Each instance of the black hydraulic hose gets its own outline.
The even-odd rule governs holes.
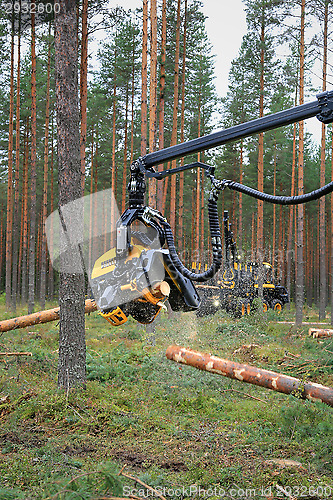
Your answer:
[[[162,223],[164,230],[165,237],[169,250],[171,260],[178,271],[184,276],[193,281],[200,282],[206,281],[212,278],[220,268],[222,264],[222,245],[220,228],[217,207],[217,194],[211,192],[208,202],[208,214],[213,254],[213,262],[210,268],[206,271],[202,273],[193,273],[183,265],[179,258],[175,247],[173,235],[171,228],[168,222],[164,221]]]
[[[260,200],[275,204],[284,205],[295,205],[304,203],[312,201],[333,192],[333,181],[326,185],[318,189],[308,193],[302,195],[294,196],[275,196],[265,193],[259,191],[234,181],[228,180],[222,180],[220,185],[223,187],[227,187],[233,190],[243,193]]]

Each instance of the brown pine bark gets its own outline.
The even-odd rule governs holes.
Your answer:
[[[20,189],[19,185],[20,177],[20,80],[21,58],[21,43],[20,26],[19,28],[17,38],[17,74],[16,97],[16,125],[15,170],[15,182],[14,207],[13,230],[13,237],[12,268],[12,307],[13,311],[16,311],[17,297],[19,295],[18,290],[18,261],[20,232],[19,231],[19,220],[20,216],[19,211],[19,207]]]
[[[25,151],[23,167],[23,200],[22,204],[23,220],[23,224],[22,228],[23,232],[22,243],[22,268],[21,291],[21,301],[24,305],[27,300],[27,275],[28,267],[27,263],[28,249],[28,167],[29,145],[29,138],[30,122],[28,116],[26,123],[26,132]]]
[[[157,106],[157,0],[151,0],[150,5],[150,25],[151,29],[150,46],[150,79],[149,102],[149,152],[155,151],[156,147],[156,128]],[[156,208],[156,202],[157,190],[156,179],[150,179],[148,184],[149,198],[149,204],[152,208]]]
[[[82,0],[82,27],[81,50],[80,79],[80,115],[81,120],[80,139],[80,148],[81,170],[81,186],[82,196],[84,195],[85,175],[86,149],[87,125],[87,88],[88,66],[88,0]]]
[[[51,128],[51,151],[50,174],[50,213],[53,213],[54,209],[54,132],[53,115],[52,113]],[[48,275],[49,273],[48,286],[48,296],[52,299],[54,295],[54,272],[52,266],[51,260],[48,259],[49,266]],[[52,243],[52,235],[53,231],[51,226],[51,240],[50,245],[52,249]]]
[[[78,74],[76,30],[77,22],[75,0],[58,0],[59,10],[55,15],[55,68],[58,151],[59,179],[59,208],[71,201],[81,197],[80,131],[77,74]],[[62,269],[60,273],[59,292],[60,319],[59,340],[58,386],[68,391],[72,387],[84,386],[86,381],[86,357],[85,334],[84,301],[84,274],[76,273],[70,274]],[[71,223],[76,224],[79,230],[83,218],[83,214],[78,213]]]
[[[175,57],[174,74],[174,85],[173,108],[173,117],[172,128],[171,145],[175,145],[177,141],[178,113],[179,79],[179,63],[180,41],[180,31],[181,19],[180,12],[181,0],[177,0],[177,5],[176,35]],[[177,176],[173,175],[170,180],[170,225],[173,232],[175,234],[176,224],[176,177]],[[172,169],[176,167],[176,160],[173,160],[171,164]]]
[[[7,209],[6,232],[6,282],[5,286],[6,294],[6,307],[11,310],[12,304],[11,300],[12,284],[12,239],[13,217],[13,126],[14,104],[14,19],[12,23],[11,42],[10,90],[9,126],[8,145],[8,173],[7,196]]]
[[[262,12],[261,29],[261,34],[260,38],[261,42],[260,59],[260,87],[259,110],[259,117],[263,117],[264,111],[264,75],[265,53],[264,45],[265,41],[265,35],[264,12]],[[263,243],[263,229],[264,225],[263,210],[263,201],[258,200],[257,205],[258,212],[257,229],[257,251],[259,264],[262,263],[264,246]],[[264,150],[263,133],[259,134],[258,155],[258,190],[262,192],[263,190],[263,176]]]
[[[117,185],[117,177],[116,154],[116,100],[117,94],[116,75],[116,71],[114,75],[113,98],[112,125],[112,149],[111,166],[112,170],[111,179],[111,186],[113,195],[111,198],[111,226],[114,231],[116,222],[115,220],[116,208],[115,204]],[[92,155],[91,174],[92,176],[93,162],[93,130],[92,132]],[[111,233],[111,246],[115,245],[114,244],[113,237],[113,230]],[[115,49],[115,68],[116,66],[117,52]]]
[[[36,150],[37,146],[36,139],[37,120],[36,103],[36,63],[35,40],[35,15],[32,11],[31,18],[31,61],[32,65],[31,74],[31,149],[30,172],[30,210],[29,214],[30,226],[29,256],[28,289],[28,313],[30,314],[34,311],[35,293],[35,272],[36,242],[36,168],[37,154]]]
[[[125,122],[124,139],[124,143],[123,166],[123,171],[122,194],[122,213],[125,209],[126,197],[126,190],[127,168],[127,161],[128,139],[128,109],[129,91],[129,87],[127,82],[126,88],[125,109]]]
[[[132,70],[131,93],[131,129],[130,136],[131,134],[130,147],[130,162],[132,165],[134,154],[134,128],[135,122],[134,124],[135,116],[134,118],[135,110],[135,47],[135,38],[134,29],[133,32],[133,36],[132,59]]]
[[[272,256],[271,263],[273,267],[273,278],[275,272],[274,268],[275,264],[275,260],[276,234],[276,206],[274,203],[273,208],[273,224],[272,245]],[[274,142],[274,164],[273,185],[273,194],[275,197],[276,193],[276,139]],[[279,251],[281,250],[280,248]]]
[[[141,156],[145,155],[147,150],[147,61],[148,39],[148,0],[143,0],[143,15],[142,48],[142,58],[141,79],[142,83],[141,94]]]
[[[320,286],[319,309],[319,319],[322,320],[326,318],[327,285],[327,279],[326,256],[327,251],[326,244],[326,218],[325,197],[321,197],[319,201],[320,223],[319,221],[320,244],[319,248],[320,256]],[[328,31],[328,2],[325,0],[324,18],[323,49],[323,84],[322,88],[323,92],[326,91],[327,71],[327,53]],[[322,123],[321,148],[320,177],[320,185],[321,187],[325,185],[325,171],[326,149],[326,125]]]
[[[184,13],[184,20],[183,41],[182,48],[183,52],[182,57],[182,73],[181,90],[181,119],[180,138],[180,142],[184,142],[185,113],[185,95],[186,73],[186,48],[187,26],[187,0],[185,0]],[[183,250],[184,242],[184,172],[181,171],[179,181],[179,202],[178,225],[178,250],[181,251]],[[181,158],[180,165],[183,166],[184,164],[184,158]]]
[[[331,195],[331,238],[330,242],[331,254],[331,260],[330,264],[331,272],[331,325],[333,325],[333,192]],[[332,126],[332,134],[331,155],[331,180],[333,183],[333,124]]]
[[[286,281],[286,286],[288,293],[290,301],[291,301],[291,282],[292,262],[294,260],[292,254],[293,224],[294,207],[290,205],[289,210],[288,228],[287,247],[287,258]],[[293,131],[292,165],[291,188],[291,196],[294,196],[295,192],[295,180],[296,158],[296,124],[294,124]],[[286,304],[286,309],[290,310],[290,302]]]
[[[41,235],[41,254],[40,277],[40,300],[41,308],[45,309],[46,293],[46,287],[47,275],[46,271],[47,267],[47,249],[46,242],[45,223],[47,215],[48,203],[48,174],[49,152],[49,128],[50,106],[50,81],[51,59],[51,24],[49,24],[48,41],[48,51],[47,74],[46,104],[45,115],[45,128],[44,151],[43,185],[42,212],[41,222],[42,226]]]
[[[160,83],[159,106],[159,149],[164,149],[164,119],[165,97],[165,87],[166,71],[165,67],[166,59],[166,0],[163,0],[162,7],[162,22],[161,45],[161,51],[160,56],[161,60],[160,71]],[[163,197],[163,189],[164,181],[160,180],[157,185],[157,206],[158,210],[162,211]],[[158,166],[158,171],[163,171],[163,164]]]
[[[243,200],[242,193],[239,193],[239,243],[239,247],[240,251],[242,251],[243,245]],[[240,145],[240,154],[239,175],[239,181],[241,185],[243,181],[243,140],[242,138]]]
[[[296,295],[296,325],[301,325],[303,317],[304,289],[304,268],[303,249],[304,227],[304,204],[297,205],[297,258]],[[301,9],[301,22],[300,45],[300,69],[299,92],[300,99],[299,100],[300,105],[304,104],[304,67],[305,45],[305,0],[302,0]],[[304,123],[302,120],[299,124],[299,143],[298,166],[298,195],[304,194]]]

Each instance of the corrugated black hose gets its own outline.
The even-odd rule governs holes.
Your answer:
[[[170,225],[166,220],[160,221],[163,226],[165,237],[168,247],[170,253],[170,257],[177,270],[184,276],[193,281],[200,282],[206,281],[212,278],[220,268],[222,264],[222,245],[217,206],[218,191],[216,189],[212,189],[208,201],[208,216],[212,246],[213,256],[213,262],[211,266],[207,271],[200,273],[193,273],[183,265],[179,258],[175,247],[173,235]]]
[[[222,189],[226,187],[233,190],[240,192],[260,200],[265,201],[271,203],[283,205],[295,205],[304,203],[312,201],[333,192],[333,182],[330,183],[318,189],[308,193],[302,195],[294,196],[275,196],[265,193],[261,192],[249,187],[234,181],[228,180],[223,180],[221,181],[216,181],[216,184]]]

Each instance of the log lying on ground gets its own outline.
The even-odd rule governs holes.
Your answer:
[[[234,379],[271,389],[281,393],[290,394],[303,399],[307,399],[311,401],[320,401],[333,407],[333,389],[319,384],[308,382],[304,382],[296,378],[271,371],[244,364],[242,364],[185,348],[173,345],[168,347],[166,353],[166,357],[171,360],[198,368],[199,369],[218,374]]]
[[[310,328],[309,331],[309,336],[311,336],[314,338],[326,338],[333,337],[333,330],[331,329],[324,329]]]
[[[5,332],[11,330],[48,322],[59,320],[59,307],[57,307],[52,309],[40,311],[29,315],[19,317],[6,320],[0,322],[0,332]],[[97,307],[94,301],[87,299],[85,302],[85,313],[89,313],[97,310]]]
[[[32,356],[32,352],[0,352],[0,356]]]

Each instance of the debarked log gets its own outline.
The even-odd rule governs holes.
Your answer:
[[[59,313],[60,307],[55,308],[41,311],[32,314],[1,321],[0,322],[0,332],[4,332],[9,331],[15,329],[23,328],[34,325],[59,320]],[[85,302],[85,312],[86,314],[97,310],[97,307],[94,301],[88,298]]]
[[[309,336],[311,336],[314,338],[328,338],[333,337],[333,329],[326,329],[310,328],[309,331]]]
[[[277,391],[286,394],[290,394],[302,399],[307,399],[311,401],[320,401],[328,405],[333,407],[333,389],[316,383],[308,382],[304,382],[296,378],[272,371],[232,361],[178,346],[172,345],[167,348],[166,357],[171,360],[191,366],[206,371],[224,376],[244,382],[256,385]]]

